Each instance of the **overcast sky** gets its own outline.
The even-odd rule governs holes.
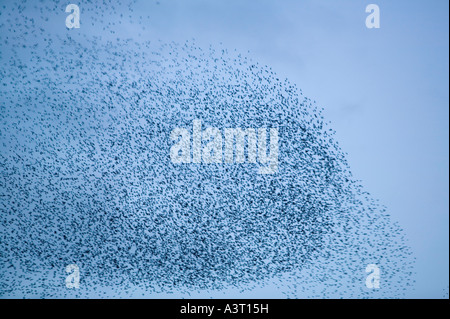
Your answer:
[[[448,289],[449,278],[448,159],[449,106],[448,79],[448,1],[330,1],[227,1],[180,1],[137,3],[145,28],[138,36],[143,38],[181,41],[194,38],[199,45],[219,44],[249,54],[254,60],[272,67],[282,78],[286,77],[302,89],[304,94],[325,108],[325,116],[335,130],[340,144],[345,151],[355,178],[360,179],[366,190],[386,206],[394,221],[398,221],[405,231],[417,259],[416,291],[409,293],[411,297],[428,297],[441,298]],[[381,29],[367,29],[365,8],[371,2],[380,6]],[[124,27],[123,33],[139,32],[130,27]]]
[[[360,180],[365,189],[386,206],[388,213],[403,227],[416,258],[416,290],[408,293],[408,297],[429,298],[442,298],[448,292],[449,278],[449,171],[449,112],[449,85],[448,0],[371,1],[352,0],[252,1],[232,0],[222,1],[188,0],[149,1],[139,0],[135,6],[131,24],[127,19],[112,27],[117,31],[114,36],[131,37],[142,40],[184,41],[194,39],[199,46],[218,45],[244,53],[261,64],[270,66],[282,78],[287,78],[301,88],[304,94],[324,108],[325,117],[337,133],[337,139],[345,152],[355,178]],[[381,13],[381,29],[367,29],[365,7],[370,3],[378,3]],[[73,32],[79,32],[91,21],[80,3],[82,28]],[[105,36],[107,32],[94,22],[89,28],[91,33]],[[60,24],[67,15],[64,11],[50,18],[50,22]],[[59,32],[63,33],[67,30],[63,26]],[[120,19],[111,15],[111,20]]]

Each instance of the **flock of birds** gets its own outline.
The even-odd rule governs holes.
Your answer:
[[[180,44],[113,37],[114,27],[106,37],[93,36],[83,32],[62,34],[42,33],[50,10],[63,10],[64,2],[17,1],[0,7],[0,297],[38,297],[42,298],[134,296],[133,291],[143,291],[145,296],[165,292],[219,291],[234,288],[246,291],[275,282],[286,297],[400,297],[413,283],[413,258],[400,228],[352,175],[344,155],[317,105],[287,80],[281,80],[270,67],[261,65],[237,52],[211,46],[206,49],[190,41]],[[173,164],[170,159],[170,132],[176,127],[190,127],[193,119],[202,119],[204,126],[221,127],[277,127],[279,131],[279,169],[275,175],[259,175],[252,164]],[[382,271],[381,290],[370,290],[364,285],[366,264],[378,264]],[[64,286],[65,266],[76,263],[80,268],[80,289],[70,290]],[[125,11],[133,6],[125,0],[118,7],[104,0],[110,10]],[[108,11],[102,8],[96,21],[107,21]],[[98,3],[87,2],[82,9],[94,12]]]

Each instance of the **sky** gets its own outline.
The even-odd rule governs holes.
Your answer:
[[[263,0],[258,2],[237,0],[219,1],[194,0],[138,1],[134,6],[134,18],[140,17],[138,26],[125,21],[116,28],[118,36],[130,36],[144,40],[157,40],[181,42],[194,39],[199,46],[218,45],[245,53],[260,64],[269,66],[282,78],[287,78],[324,109],[325,118],[336,132],[336,137],[344,151],[354,176],[374,198],[386,207],[393,220],[401,225],[416,258],[415,290],[407,292],[410,298],[448,298],[449,280],[449,140],[449,42],[448,0],[429,1],[421,0],[402,1],[320,0],[285,1]],[[365,23],[367,15],[365,8],[372,2],[380,7],[380,29],[367,29]],[[94,24],[90,29],[93,34],[105,34],[101,27]],[[82,29],[87,20],[81,12],[81,23]],[[64,20],[67,14],[62,12],[56,19]]]
[[[416,258],[416,289],[408,296],[415,298],[442,298],[449,289],[449,183],[448,179],[449,85],[448,1],[347,1],[258,1],[257,5],[251,1],[231,1],[222,2],[215,1],[162,1],[158,3],[137,4],[149,16],[145,31],[141,31],[141,37],[180,41],[194,39],[201,45],[218,44],[244,52],[248,51],[253,60],[273,68],[281,78],[287,78],[301,89],[306,96],[316,101],[324,110],[325,119],[330,121],[339,142],[345,152],[355,178],[360,180],[365,189],[386,206],[393,219],[403,227]],[[380,29],[368,29],[365,25],[366,14],[365,7],[372,2],[380,7]]]

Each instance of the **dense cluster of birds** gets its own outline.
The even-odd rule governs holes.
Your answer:
[[[49,11],[64,9],[63,2],[18,2],[5,4],[0,15],[0,290],[0,296],[42,297],[87,296],[102,297],[100,290],[107,286],[107,296],[128,296],[139,289],[147,296],[160,292],[220,291],[233,287],[246,291],[274,281],[287,297],[342,297],[401,296],[413,282],[412,270],[413,258],[399,227],[351,174],[343,152],[317,106],[289,81],[280,79],[270,67],[258,64],[245,55],[220,47],[202,47],[189,40],[181,44],[75,34],[41,33]],[[252,164],[173,164],[170,159],[170,133],[176,127],[191,127],[193,119],[202,119],[204,127],[276,127],[279,131],[279,166],[277,174],[260,175]],[[382,271],[382,288],[375,292],[365,287],[365,266],[372,263],[379,265]],[[65,288],[65,266],[75,263],[81,268],[81,288],[75,291]],[[105,1],[111,10],[125,10]],[[98,6],[87,1],[84,10]],[[108,18],[106,13],[97,17],[100,22]]]

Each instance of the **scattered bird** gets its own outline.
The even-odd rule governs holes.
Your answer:
[[[221,291],[231,287],[246,291],[274,281],[287,297],[370,297],[375,295],[364,286],[366,264],[375,263],[382,269],[382,296],[401,297],[412,283],[413,258],[401,228],[391,221],[384,208],[366,192],[352,175],[347,161],[319,107],[286,79],[282,81],[269,66],[260,65],[249,57],[222,47],[202,47],[189,40],[182,44],[121,38],[116,23],[108,20],[109,14],[128,16],[132,23],[134,1],[124,1],[116,6],[113,1],[104,1],[107,6],[87,1],[82,9],[82,22],[91,14],[98,28],[106,29],[104,37],[81,32],[87,26],[82,24],[79,32],[43,32],[52,13],[64,12],[64,2],[46,2],[22,1],[3,5],[0,15],[0,235],[0,296],[52,298],[70,296],[87,297],[132,296],[143,291],[147,297],[153,293],[181,291],[187,295],[198,290]],[[213,127],[276,127],[279,131],[279,171],[272,175],[259,175],[252,164],[173,164],[170,160],[170,132],[176,127],[189,127],[196,118]],[[64,287],[65,267],[74,263],[80,267],[81,285],[76,292]]]

